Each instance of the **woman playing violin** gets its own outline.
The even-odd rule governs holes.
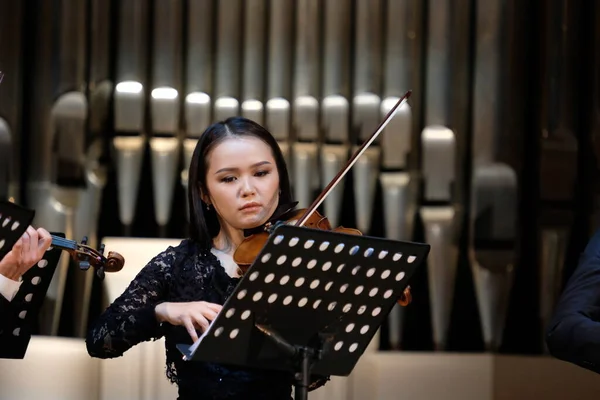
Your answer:
[[[189,183],[190,237],[175,247],[171,247],[152,258],[125,290],[94,323],[87,336],[86,342],[89,355],[100,358],[111,358],[120,356],[135,344],[164,336],[166,340],[167,377],[178,385],[179,399],[290,399],[294,377],[286,372],[254,370],[214,364],[184,361],[175,346],[180,343],[192,343],[207,328],[239,281],[241,271],[233,259],[234,252],[244,238],[244,231],[265,224],[271,217],[289,209],[293,202],[286,163],[278,144],[270,133],[259,125],[247,119],[237,117],[213,124],[199,138],[189,169]],[[325,380],[314,378],[311,389],[324,384]]]

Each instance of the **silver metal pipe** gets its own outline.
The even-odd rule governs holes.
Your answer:
[[[351,9],[351,4],[349,0],[325,0],[323,4],[324,9],[323,44],[322,87],[323,99],[321,105],[321,128],[324,133],[323,143],[320,153],[320,164],[321,184],[323,188],[333,179],[347,161],[349,156],[350,132],[349,126],[350,112],[350,107],[348,99],[350,94],[350,69],[345,66],[350,65]],[[344,183],[342,180],[324,201],[324,207],[325,213],[333,226],[338,226],[341,213],[344,188]]]
[[[357,0],[356,24],[356,46],[354,62],[355,69],[354,76],[354,91],[352,115],[353,128],[357,133],[357,142],[361,143],[369,138],[380,122],[382,55],[381,27],[383,26],[383,2],[379,0]],[[355,204],[357,228],[364,233],[369,233],[375,193],[379,170],[381,151],[377,139],[367,150],[355,165],[353,171]]]
[[[219,121],[239,114],[240,78],[242,32],[242,22],[243,2],[240,0],[220,0],[217,6],[217,42],[216,65],[216,78],[214,114],[214,119]]]
[[[75,212],[75,239],[81,240],[85,235],[88,239],[87,244],[95,249],[99,245],[97,236],[98,222],[101,207],[103,190],[107,181],[107,167],[102,163],[103,147],[108,138],[110,102],[114,86],[110,78],[110,26],[111,6],[102,0],[93,0],[90,4],[90,52],[88,92],[89,110],[88,126],[89,130],[85,161],[85,170],[86,190],[81,193],[79,206]],[[74,277],[74,283],[71,288],[73,292],[73,302],[74,316],[73,321],[75,334],[79,337],[84,337],[86,332],[94,273],[93,268],[85,272],[79,271]]]
[[[454,133],[448,128],[441,126],[429,126],[422,133],[424,192],[423,196],[426,203],[420,208],[420,215],[424,226],[426,242],[432,245],[430,255],[428,259],[428,280],[430,293],[431,311],[434,345],[437,350],[445,350],[454,296],[454,290],[458,259],[458,250],[456,234],[456,213],[452,202],[454,198],[452,188],[456,179],[455,166],[456,141]]]
[[[186,130],[183,142],[183,150],[184,166],[181,175],[181,181],[187,193],[188,187],[188,170],[197,141],[197,139],[210,124],[212,120],[212,107],[213,79],[214,75],[212,61],[214,33],[214,2],[210,0],[193,0],[188,2],[187,20],[188,24],[187,34],[186,75],[186,95],[184,107],[185,125]],[[188,205],[186,201],[186,211],[187,209]]]
[[[12,199],[19,204],[20,200],[20,184],[21,170],[20,166],[21,130],[21,109],[22,93],[21,89],[22,75],[22,64],[21,49],[22,45],[21,30],[21,22],[23,15],[23,6],[21,2],[8,1],[3,3],[3,9],[0,15],[0,47],[3,53],[3,60],[0,72],[2,76],[0,84],[0,137],[0,199]]]
[[[381,89],[382,57],[383,46],[382,31],[384,12],[384,2],[380,0],[356,0],[356,18],[355,22],[356,30],[356,47],[354,59],[355,70],[354,77],[354,90],[355,96],[365,93],[370,93],[378,96]],[[358,135],[363,140],[368,138],[368,132]],[[361,124],[362,120],[357,121]],[[378,120],[378,116],[374,118]]]
[[[379,0],[356,0],[355,5],[355,19],[352,26],[355,27],[354,39],[353,78],[351,125],[349,136],[349,145],[353,153],[358,147],[358,143],[364,142],[374,131],[380,122],[380,114],[381,100],[380,96],[381,74],[382,43],[380,30],[383,25],[383,2]],[[379,172],[381,152],[379,145],[380,138],[377,138],[366,150],[356,162],[353,167],[353,181],[356,227],[364,234],[369,234],[375,194]],[[371,343],[374,348],[379,347],[379,336]]]
[[[452,66],[458,62],[452,59],[453,42],[451,41],[453,28],[452,23],[451,2],[447,0],[433,0],[428,7],[428,24],[425,75],[425,127],[421,133],[423,182],[423,203],[420,209],[420,215],[424,228],[426,240],[434,244],[428,262],[428,281],[430,293],[431,315],[434,345],[437,350],[445,350],[452,308],[458,259],[457,235],[459,219],[454,205],[457,194],[455,188],[457,181],[456,165],[457,141],[455,132],[452,128],[450,100],[453,86],[451,76]]]
[[[542,324],[540,333],[543,337],[562,288],[562,273],[567,244],[574,219],[575,193],[578,177],[578,143],[575,133],[575,124],[577,101],[575,97],[576,77],[574,50],[573,43],[577,42],[577,6],[573,7],[565,0],[553,0],[546,4],[546,31],[544,43],[546,57],[544,64],[546,70],[542,92],[542,132],[540,140],[541,153],[539,170],[541,207],[540,212],[541,263],[540,268],[540,320]]]
[[[294,173],[290,158],[291,122],[291,65],[294,20],[293,15],[293,2],[270,2],[269,19],[268,23],[269,29],[267,71],[268,69],[267,88],[266,117],[266,126],[277,140],[284,154],[287,163],[292,166],[290,173]]]
[[[88,10],[85,3],[77,1],[64,1],[60,4],[59,17],[54,21],[58,33],[55,37],[53,65],[58,72],[58,78],[53,79],[54,102],[49,115],[49,131],[45,132],[52,144],[51,162],[52,170],[46,195],[39,198],[32,198],[36,212],[35,222],[49,230],[63,232],[69,237],[74,236],[76,223],[75,218],[82,194],[86,189],[85,168],[86,158],[85,151],[88,111],[88,102],[85,92],[86,45],[87,27],[85,23]],[[63,257],[51,282],[41,316],[46,319],[42,324],[41,329],[45,334],[57,335],[60,321],[69,265],[69,257]]]
[[[36,210],[36,224],[52,229],[45,221],[40,221],[40,209],[43,215],[54,214],[55,210],[47,200],[49,196],[52,176],[52,138],[49,131],[50,117],[50,111],[54,98],[54,89],[52,73],[56,54],[56,43],[53,36],[54,28],[57,19],[50,19],[46,16],[54,12],[52,2],[41,2],[38,12],[33,22],[37,29],[33,45],[35,62],[32,66],[32,79],[35,90],[31,97],[31,128],[30,147],[27,152],[29,162],[29,171],[26,196],[28,200],[28,206]],[[51,334],[53,317],[57,295],[56,283],[53,287],[49,287],[46,298],[40,311],[40,334]],[[60,265],[56,268],[60,272]]]
[[[269,99],[276,98],[291,99],[292,58],[293,54],[292,49],[293,45],[294,9],[292,2],[284,2],[274,1],[270,3],[270,9],[268,25],[269,27],[269,40],[268,44],[269,50],[268,65],[267,96]]]
[[[120,221],[127,229],[133,223],[138,194],[141,169],[146,142],[145,131],[145,89],[147,85],[147,79],[145,69],[147,53],[146,49],[148,16],[147,3],[134,0],[121,0],[119,4],[119,14],[116,83],[114,97],[114,125],[116,133],[113,143],[116,161],[119,210]]]
[[[267,5],[266,0],[247,0],[245,3],[246,10],[245,15],[244,50],[242,90],[242,115],[260,124],[263,124],[264,116],[264,102],[266,38],[266,17]]]
[[[381,102],[380,94],[381,78],[382,41],[380,28],[383,24],[383,2],[379,0],[357,0],[356,25],[356,47],[354,61],[354,96],[352,102],[352,116],[353,130],[357,132],[357,142],[363,142],[371,135],[379,123]],[[354,166],[353,174],[354,182],[354,193],[357,228],[364,233],[368,233],[371,227],[371,218],[377,185],[381,153],[381,149],[378,145],[378,138],[367,150]]]
[[[413,88],[416,76],[415,65],[414,56],[418,53],[421,25],[419,21],[423,12],[423,3],[418,0],[388,0],[384,14],[386,18],[385,45],[385,55],[382,69],[384,80],[383,90],[384,98],[395,96],[399,97],[408,90]]]
[[[510,292],[513,284],[515,264],[515,242],[517,237],[516,218],[518,200],[517,193],[517,176],[514,170],[505,163],[482,164],[475,168],[472,183],[471,214],[470,229],[471,233],[469,255],[473,274],[485,345],[488,351],[497,351],[501,343]]]
[[[541,326],[540,338],[544,339],[546,330],[551,318],[554,313],[555,307],[563,287],[563,280],[564,264],[568,241],[571,230],[567,228],[556,228],[554,229],[543,229],[541,233],[540,282],[539,300],[540,302],[540,309],[539,311]],[[549,352],[545,344],[545,340],[542,340],[544,352]]]
[[[477,4],[476,32],[475,75],[473,107],[473,150],[474,168],[471,185],[472,196],[471,200],[469,254],[473,274],[485,345],[489,351],[496,351],[501,343],[508,304],[508,300],[514,277],[515,243],[517,239],[517,174],[511,166],[498,162],[498,142],[501,131],[500,109],[501,101],[500,71],[502,24],[503,12],[500,0],[480,0]]]
[[[413,148],[413,112],[409,104],[405,103],[392,119],[381,136],[381,162],[382,170],[379,176],[379,182],[382,188],[384,221],[386,237],[395,240],[411,240],[413,236],[414,217],[416,212],[417,182],[413,175],[409,161]],[[387,20],[385,33],[384,62],[382,67],[384,79],[384,98],[381,103],[381,118],[386,115],[404,92],[413,87],[417,77],[412,71],[415,63],[414,56],[417,44],[416,40],[419,27],[419,16],[423,7],[420,1],[391,0],[387,2],[384,14]],[[400,349],[402,340],[404,308],[396,304],[389,315],[388,322],[391,349]]]
[[[165,229],[170,219],[179,158],[181,141],[179,135],[179,127],[180,107],[179,94],[181,90],[181,71],[182,53],[181,49],[182,33],[182,0],[155,0],[154,5],[154,39],[152,88],[150,99],[153,138],[150,138],[150,143],[153,179],[153,191],[155,202],[155,219],[161,230],[161,236],[165,236]]]
[[[428,28],[427,49],[426,53],[427,61],[425,70],[426,74],[425,96],[426,100],[425,117],[425,126],[432,125],[450,126],[451,66],[452,61],[451,56],[451,39],[452,35],[451,14],[451,0],[430,0],[428,8]]]
[[[292,146],[293,169],[294,173],[293,180],[295,188],[295,197],[301,208],[308,207],[313,199],[313,192],[319,188],[319,174],[309,173],[317,168],[318,164],[319,138],[319,104],[318,100],[319,66],[318,62],[320,55],[319,2],[315,0],[299,0],[296,4],[296,35],[293,92],[293,123],[296,139]]]

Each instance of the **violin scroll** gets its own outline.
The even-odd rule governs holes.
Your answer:
[[[110,273],[119,271],[123,268],[125,260],[123,256],[116,252],[110,251],[107,256],[104,256],[105,245],[101,244],[98,251],[87,245],[88,238],[85,235],[80,244],[75,241],[59,237],[52,234],[52,242],[51,246],[67,251],[71,257],[78,265],[80,269],[85,271],[92,267],[96,269],[96,274],[102,281],[105,276],[105,271]]]

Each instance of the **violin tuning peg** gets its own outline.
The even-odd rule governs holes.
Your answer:
[[[103,255],[104,253],[105,248],[105,244],[102,243],[100,246],[99,251],[99,253]]]
[[[85,235],[81,241],[81,244],[86,245],[88,240],[88,237],[86,236]]]
[[[80,261],[79,264],[79,268],[84,271],[89,269],[90,267],[90,263],[87,261]]]
[[[103,267],[99,267],[97,271],[97,275],[100,280],[104,280],[105,276],[104,268]]]

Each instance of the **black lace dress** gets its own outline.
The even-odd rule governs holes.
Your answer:
[[[180,343],[192,344],[192,340],[184,327],[158,323],[155,316],[155,306],[162,302],[179,302],[202,301],[223,304],[238,283],[240,278],[230,278],[214,254],[207,250],[201,251],[190,240],[184,240],[176,247],[170,247],[155,257],[143,268],[121,296],[117,298],[93,324],[86,338],[87,351],[92,357],[103,358],[119,357],[130,348],[143,341],[156,340],[164,335],[166,343],[166,374],[169,380],[179,386],[179,400],[221,399],[257,399],[289,400],[292,394],[293,376],[289,373],[277,371],[252,370],[216,364],[183,361],[180,353],[175,346]],[[316,386],[324,384],[322,378]]]

